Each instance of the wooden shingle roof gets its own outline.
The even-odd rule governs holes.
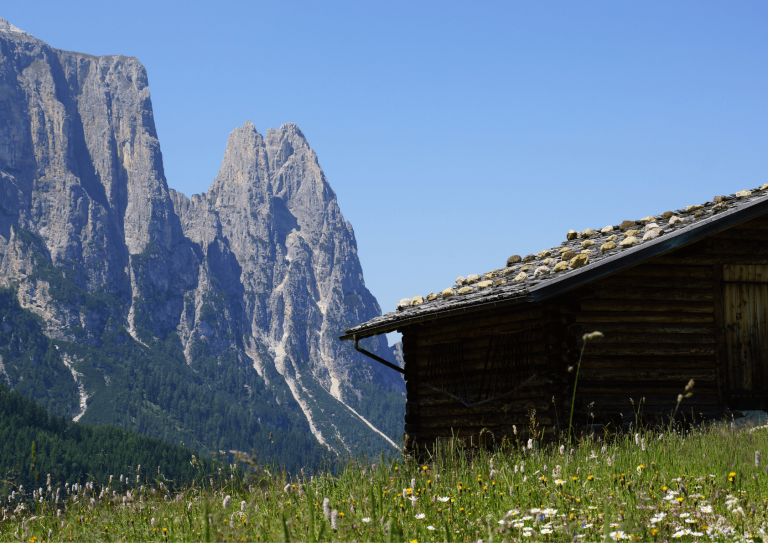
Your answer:
[[[718,196],[712,201],[682,209],[598,229],[587,229],[581,232],[569,231],[566,240],[556,247],[522,257],[515,255],[509,258],[506,266],[486,273],[457,278],[455,285],[440,292],[401,300],[396,310],[349,329],[340,339],[362,338],[392,331],[412,323],[501,306],[531,301],[541,301],[591,281],[688,244],[768,211],[768,183],[757,189],[741,191],[729,196]]]

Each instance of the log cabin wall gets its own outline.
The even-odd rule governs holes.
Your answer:
[[[503,436],[513,437],[513,425],[518,429],[518,438],[527,439],[531,411],[535,409],[537,422],[550,433],[567,423],[562,397],[566,383],[558,372],[562,357],[559,339],[565,334],[558,307],[539,304],[523,303],[514,309],[498,310],[432,321],[402,328],[407,390],[405,447],[407,452],[432,448],[437,441],[458,438],[464,445],[475,446],[500,442]],[[525,386],[512,395],[500,396],[510,384],[511,374],[517,372],[517,384],[524,382]],[[501,358],[517,361],[517,370],[498,367]]]
[[[698,416],[718,416],[725,408],[740,409],[765,408],[768,403],[766,359],[768,355],[767,323],[768,274],[768,218],[760,217],[595,282],[557,300],[561,304],[569,303],[578,310],[572,312],[571,345],[584,333],[597,330],[605,334],[604,338],[587,346],[580,371],[576,406],[580,423],[612,423],[616,425],[633,421],[643,399],[642,412],[648,420],[669,415],[689,379],[695,380],[694,396],[683,400],[679,410]],[[751,322],[751,337],[739,338],[739,334],[750,336],[745,324],[735,333],[733,322],[742,312],[751,314],[742,318]],[[739,281],[741,273],[750,281]]]
[[[756,409],[768,406],[768,217],[762,216],[579,288],[543,303],[524,303],[505,310],[496,309],[412,325],[402,328],[406,365],[407,395],[406,418],[406,450],[431,448],[437,440],[457,437],[467,445],[485,445],[511,433],[514,424],[521,439],[527,439],[530,411],[536,409],[538,423],[553,437],[558,430],[566,431],[574,374],[567,369],[576,365],[585,332],[601,331],[606,337],[587,346],[582,362],[577,393],[575,425],[612,423],[615,427],[634,422],[636,411],[647,423],[669,415],[689,380],[695,380],[694,397],[684,399],[679,410],[697,417],[718,417],[726,409]],[[495,344],[511,333],[531,358],[537,378],[511,395],[477,403],[492,394],[481,393],[488,383]]]

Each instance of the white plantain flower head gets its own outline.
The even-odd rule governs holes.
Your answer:
[[[335,508],[331,513],[331,517],[330,519],[331,523],[331,527],[334,531],[338,530],[338,512]]]

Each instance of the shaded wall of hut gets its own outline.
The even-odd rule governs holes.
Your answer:
[[[581,334],[597,330],[604,334],[604,339],[587,345],[580,371],[576,408],[582,423],[596,422],[626,425],[639,412],[647,421],[670,415],[689,380],[694,380],[693,396],[682,400],[679,410],[692,417],[715,417],[727,409],[765,409],[768,405],[768,245],[768,218],[760,217],[598,281],[563,297],[572,304],[567,319],[574,322],[563,342],[578,343],[567,351],[571,361],[575,359]]]
[[[573,382],[584,333],[602,331],[603,339],[587,344],[581,364],[575,410],[579,429],[588,424],[626,426],[638,416],[648,423],[669,416],[689,381],[694,380],[693,396],[682,401],[680,411],[696,417],[717,417],[726,409],[755,409],[768,407],[768,217],[760,217],[541,303],[528,303],[417,324],[402,329],[407,394],[405,434],[406,450],[429,448],[440,439],[458,438],[468,445],[487,445],[505,436],[527,440],[533,410],[540,430],[552,437],[567,428]],[[512,389],[525,380],[524,386],[505,396],[503,387],[510,387],[509,375],[504,377],[503,365],[514,374]],[[498,385],[489,391],[488,382]]]
[[[524,303],[509,309],[438,320],[410,326],[402,330],[407,396],[405,423],[405,450],[431,448],[436,441],[456,439],[467,445],[490,445],[506,436],[526,440],[530,427],[530,419],[534,411],[539,430],[552,432],[566,423],[562,396],[566,381],[556,382],[554,376],[564,374],[561,370],[563,354],[559,340],[566,334],[559,308],[550,305]]]

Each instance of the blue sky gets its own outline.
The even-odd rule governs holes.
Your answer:
[[[345,216],[355,228],[366,284],[387,312],[402,298],[442,290],[460,276],[502,267],[508,255],[534,253],[563,241],[567,230],[600,227],[701,202],[768,182],[768,3],[755,1],[531,2],[230,2],[224,3],[137,1],[127,3],[36,0],[4,3],[0,16],[53,46],[97,55],[121,54],[139,57],[147,69],[168,184],[188,195],[206,190],[219,169],[229,132],[250,118],[261,133],[289,121],[299,125],[318,155]]]

